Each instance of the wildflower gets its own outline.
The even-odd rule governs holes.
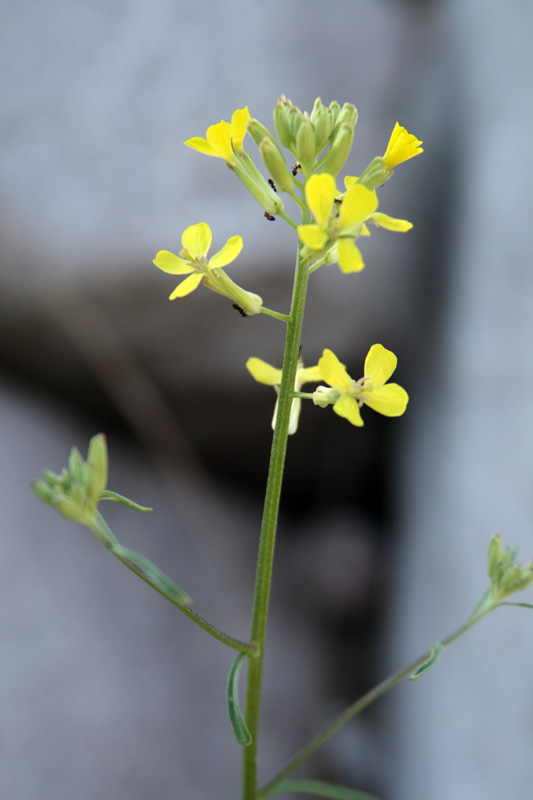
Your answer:
[[[334,258],[339,264],[341,271],[345,273],[358,272],[364,268],[364,262],[360,250],[354,243],[360,235],[368,235],[367,222],[371,222],[380,227],[396,231],[408,231],[413,225],[405,220],[399,220],[377,212],[378,202],[376,192],[367,188],[355,180],[343,195],[339,196],[334,177],[329,174],[318,174],[311,177],[306,184],[305,191],[307,203],[315,218],[315,223],[298,226],[298,234],[305,247],[303,256],[315,254],[317,258],[335,244]]]
[[[218,123],[210,126],[207,130],[206,137],[193,137],[184,143],[193,149],[208,155],[221,158],[229,164],[233,164],[236,160],[236,153],[242,150],[243,142],[250,114],[247,105],[243,109],[238,109],[233,113],[231,123],[222,120]]]
[[[401,416],[405,411],[408,401],[407,392],[397,384],[386,383],[395,370],[397,363],[396,355],[379,344],[375,344],[370,349],[366,357],[364,367],[364,377],[357,381],[353,380],[347,372],[345,367],[331,350],[325,349],[318,363],[321,376],[331,389],[320,385],[313,395],[313,402],[322,407],[333,403],[333,411],[356,426],[363,426],[360,409],[365,404],[381,414],[392,417]]]
[[[399,164],[412,158],[423,152],[423,148],[419,146],[423,143],[413,135],[408,133],[406,129],[401,127],[397,121],[393,130],[385,153],[382,158],[385,165],[388,169],[392,169]]]
[[[202,222],[188,227],[182,235],[183,248],[178,256],[166,250],[159,251],[153,263],[161,270],[170,274],[188,275],[169,296],[170,300],[188,295],[196,289],[202,281],[208,288],[233,300],[246,315],[260,313],[262,299],[257,295],[246,291],[233,282],[221,269],[236,259],[243,247],[242,236],[231,236],[224,246],[207,261],[207,256],[212,240],[212,233],[207,223]]]
[[[187,146],[207,155],[222,158],[229,167],[255,198],[267,214],[273,216],[284,210],[283,202],[256,167],[249,153],[243,150],[243,141],[246,134],[250,115],[247,105],[243,109],[238,109],[233,113],[231,123],[223,120],[207,129],[206,138],[200,137],[194,137],[184,142]]]
[[[283,370],[274,367],[260,359],[255,357],[250,357],[246,363],[246,367],[256,381],[267,385],[274,386],[278,392]],[[298,362],[294,389],[297,393],[305,383],[312,382],[319,382],[322,378],[320,370],[318,366],[305,368],[302,361]],[[298,425],[298,421],[301,408],[301,398],[293,398],[288,433],[292,434],[296,432]],[[277,416],[278,402],[276,404],[272,421],[272,428],[275,428]]]

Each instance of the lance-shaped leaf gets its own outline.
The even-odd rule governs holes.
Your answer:
[[[252,739],[240,710],[238,695],[238,680],[240,671],[247,656],[245,653],[240,653],[233,662],[228,675],[227,688],[227,698],[228,712],[232,728],[238,743],[245,747],[251,744]]]
[[[115,557],[168,600],[173,603],[179,605],[187,606],[192,603],[192,599],[182,590],[166,575],[148,559],[132,550],[119,544],[115,544],[109,548]]]
[[[106,500],[118,503],[130,509],[146,513],[154,510],[150,507],[145,507],[115,492],[107,490],[101,491],[100,498],[101,501]]]
[[[432,648],[429,658],[416,668],[413,673],[409,676],[409,680],[413,681],[419,678],[435,665],[437,662],[443,649],[443,645],[439,642]]]

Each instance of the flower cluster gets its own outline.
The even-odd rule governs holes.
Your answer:
[[[393,168],[422,152],[421,141],[396,123],[383,156],[376,156],[359,177],[345,176],[343,191],[338,188],[336,179],[351,150],[358,111],[349,103],[324,105],[318,97],[310,114],[302,111],[282,95],[274,109],[275,135],[258,120],[251,117],[248,107],[237,109],[229,122],[223,120],[208,127],[205,137],[198,136],[188,139],[184,144],[200,153],[223,160],[261,205],[268,219],[279,217],[296,230],[301,244],[299,258],[309,275],[324,264],[337,263],[344,274],[360,272],[366,266],[356,241],[362,236],[369,236],[371,225],[396,232],[407,232],[413,225],[409,222],[380,212],[376,189],[392,175]],[[400,416],[405,410],[409,398],[403,388],[388,381],[396,366],[396,356],[381,345],[373,345],[366,358],[363,378],[354,381],[331,350],[325,349],[316,366],[297,365],[288,433],[296,432],[303,397],[320,406],[332,405],[335,412],[357,426],[363,425],[360,409],[366,405],[387,416]],[[187,296],[201,284],[230,300],[246,316],[264,313],[290,324],[292,316],[265,308],[261,296],[245,290],[228,277],[224,269],[236,259],[243,247],[241,236],[231,236],[217,253],[208,258],[212,237],[211,229],[205,221],[187,227],[182,236],[182,248],[177,255],[164,249],[158,253],[153,263],[163,272],[184,277],[170,295],[171,300]],[[257,358],[249,358],[246,367],[257,381],[279,389],[282,382],[282,371]],[[267,180],[254,163],[252,156],[243,148],[247,132],[257,146],[264,166],[270,176]],[[286,213],[279,193],[288,194],[302,210],[300,225]],[[323,382],[312,394],[301,391],[304,384]],[[292,169],[281,148],[285,148],[297,160]],[[271,424],[277,425],[277,403]]]

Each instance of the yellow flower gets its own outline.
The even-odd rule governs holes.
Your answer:
[[[243,142],[250,114],[247,106],[242,109],[237,109],[232,116],[231,124],[223,120],[207,128],[206,137],[193,137],[184,143],[193,149],[208,155],[222,158],[228,163],[233,163],[237,152],[242,150]]]
[[[402,127],[396,122],[383,158],[386,167],[390,169],[394,168],[398,164],[410,159],[423,152],[423,148],[419,146],[423,143],[413,135],[408,133],[406,129]]]
[[[182,236],[183,248],[178,256],[166,250],[159,251],[153,263],[164,272],[177,275],[188,275],[169,296],[170,300],[188,295],[196,289],[202,281],[208,288],[233,300],[246,315],[260,313],[262,300],[259,296],[244,290],[232,281],[221,268],[234,261],[242,250],[243,245],[242,236],[231,236],[222,248],[208,260],[207,256],[212,240],[212,233],[207,223],[202,222],[186,228]]]
[[[400,385],[387,383],[397,365],[396,355],[379,344],[375,344],[370,349],[366,357],[364,367],[364,377],[357,381],[353,380],[346,371],[345,367],[331,350],[325,349],[318,363],[322,379],[332,388],[321,386],[314,392],[313,401],[323,407],[332,403],[334,412],[356,426],[363,426],[360,409],[364,403],[385,416],[395,417],[404,414],[408,401],[408,394]]]
[[[299,237],[306,249],[304,255],[314,253],[317,257],[335,243],[335,249],[329,262],[338,261],[341,271],[345,273],[361,271],[365,266],[360,250],[354,243],[360,235],[369,235],[366,222],[371,222],[380,227],[395,231],[407,231],[412,227],[412,223],[390,217],[377,211],[378,203],[376,192],[367,188],[352,178],[346,192],[342,195],[338,193],[334,177],[326,173],[311,176],[306,184],[305,191],[307,203],[315,218],[315,223],[297,226]]]
[[[250,357],[246,363],[246,367],[256,381],[267,385],[274,386],[278,392],[283,370],[274,367],[260,359],[255,357]],[[300,360],[297,367],[294,391],[299,392],[304,383],[313,382],[319,382],[322,378],[320,370],[318,366],[305,368]],[[301,398],[294,398],[292,403],[288,433],[292,434],[296,432],[301,408]],[[272,427],[274,430],[277,417],[278,402],[276,402],[272,423]]]

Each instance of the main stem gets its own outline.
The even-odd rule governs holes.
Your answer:
[[[306,295],[309,275],[307,263],[301,257],[299,247],[297,257],[290,316],[288,320],[281,382],[279,393],[277,418],[273,437],[260,538],[250,638],[250,642],[256,649],[257,655],[250,658],[248,664],[246,695],[246,723],[252,738],[251,744],[243,750],[243,800],[254,800],[258,797],[257,764],[258,734],[264,649],[276,533],[289,424],[300,346]],[[310,222],[310,214],[306,209],[302,214],[302,222]]]

